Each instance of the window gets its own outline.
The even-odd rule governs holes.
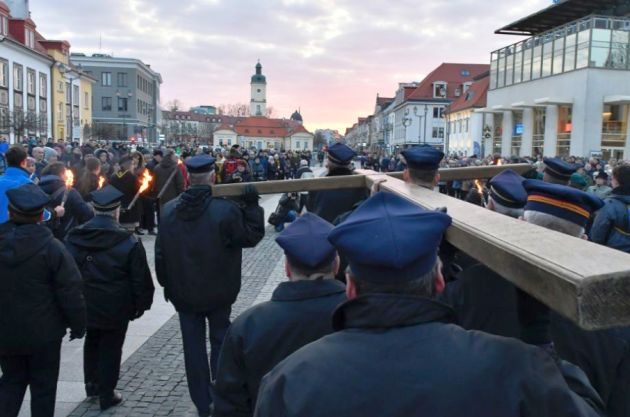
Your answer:
[[[71,99],[70,95],[71,93],[70,87],[70,83],[66,82],[66,91],[65,89],[66,95],[66,103],[69,103]]]
[[[444,108],[442,107],[433,107],[433,118],[437,118],[441,119],[444,118]]]
[[[300,141],[296,141],[296,149],[300,149],[301,143]]]
[[[23,91],[23,68],[21,65],[13,63],[13,78],[14,78],[13,82],[14,90],[19,91]]]
[[[8,62],[4,60],[0,60],[0,87],[8,88],[9,76],[9,66]]]
[[[101,75],[101,80],[102,86],[111,86],[112,84],[112,76],[111,72],[102,72]]]
[[[29,29],[25,29],[25,42],[26,46],[32,49],[36,48],[35,47],[35,40],[34,33],[33,31]]]
[[[432,137],[437,139],[442,138],[444,138],[444,128],[440,127],[433,127],[433,132]],[[461,123],[460,121],[460,125],[461,127]]]
[[[119,96],[118,101],[118,111],[120,112],[124,112],[128,111],[128,99],[126,98],[120,98]]]
[[[77,85],[73,85],[73,105],[78,107],[80,105],[79,101],[80,99],[79,90],[79,86]]]
[[[63,112],[64,114],[63,108],[63,104],[64,103],[60,102],[58,104],[58,113],[57,111],[58,117],[58,121],[63,121]]]
[[[102,97],[102,111],[111,111],[112,109],[112,98],[110,97]]]
[[[2,15],[0,20],[1,26],[2,26],[0,31],[4,36],[8,35],[8,31],[9,21],[7,16]]]
[[[90,93],[86,92],[84,94],[84,108],[85,110],[89,110],[89,94]]]
[[[47,79],[47,75],[43,73],[39,73],[39,93],[40,97],[45,98],[47,97],[47,85],[48,87]]]
[[[447,96],[447,84],[444,82],[435,82],[434,85],[434,98],[446,98]]]
[[[27,69],[27,93],[31,95],[35,95],[36,90],[36,86],[35,75],[36,75],[35,70],[31,69]]]
[[[470,118],[466,118],[465,121],[465,132],[469,132],[469,126]]]
[[[127,87],[128,85],[128,74],[119,72],[118,74],[117,72],[117,86],[120,87]]]

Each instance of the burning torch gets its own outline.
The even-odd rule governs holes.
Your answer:
[[[98,189],[104,188],[103,187],[105,183],[105,177],[101,176],[99,176],[98,181]]]
[[[126,210],[128,211],[132,209],[140,196],[143,193],[148,189],[153,178],[150,174],[148,170],[145,169],[143,173],[141,186],[140,187],[138,191],[135,195],[129,206],[128,206]]]
[[[61,206],[64,207],[68,196],[69,191],[72,187],[74,184],[74,175],[72,171],[70,170],[65,170],[65,189],[62,200]]]
[[[479,195],[481,199],[482,206],[485,208],[486,206],[486,202],[484,194],[484,188],[481,183],[479,179],[476,179],[474,182],[476,188]]]

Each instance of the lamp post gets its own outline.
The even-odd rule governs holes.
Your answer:
[[[405,128],[405,143],[406,141],[406,135],[407,127],[408,127],[412,124],[413,120],[412,119],[409,115],[409,109],[406,109],[404,115],[404,117],[402,121],[403,125]]]
[[[68,136],[71,142],[73,141],[74,131],[74,81],[80,78],[80,73],[82,70],[82,64],[77,65],[76,70],[76,76],[72,76],[73,69],[70,67],[60,62],[57,62],[56,65],[59,71],[64,77],[68,79],[70,83],[69,100],[70,107],[69,122],[69,131]]]
[[[419,126],[419,133],[418,142],[419,144],[422,137],[422,144],[426,144],[426,125],[428,109],[428,105],[426,103],[424,106],[424,115],[419,114],[417,106],[414,106],[414,114],[419,120],[418,122]],[[420,119],[424,116],[424,134],[421,135],[421,126]]]

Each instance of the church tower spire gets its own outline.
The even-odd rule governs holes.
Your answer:
[[[255,68],[255,74],[251,78],[251,90],[250,113],[251,116],[266,116],[266,77],[262,73],[262,66],[259,60]]]

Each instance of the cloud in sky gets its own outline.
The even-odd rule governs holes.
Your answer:
[[[249,101],[249,80],[257,60],[261,60],[268,83],[268,102],[280,117],[287,117],[300,106],[308,129],[328,127],[340,129],[353,124],[356,118],[372,113],[376,95],[393,96],[399,82],[419,80],[442,62],[489,63],[490,51],[517,41],[516,37],[493,35],[495,29],[551,4],[551,0],[505,0],[501,2],[472,0],[164,0],[32,0],[31,12],[40,32],[48,39],[68,39],[74,52],[97,53],[102,39],[102,52],[141,59],[163,75],[162,104],[177,98],[187,106],[206,104],[214,105]]]

